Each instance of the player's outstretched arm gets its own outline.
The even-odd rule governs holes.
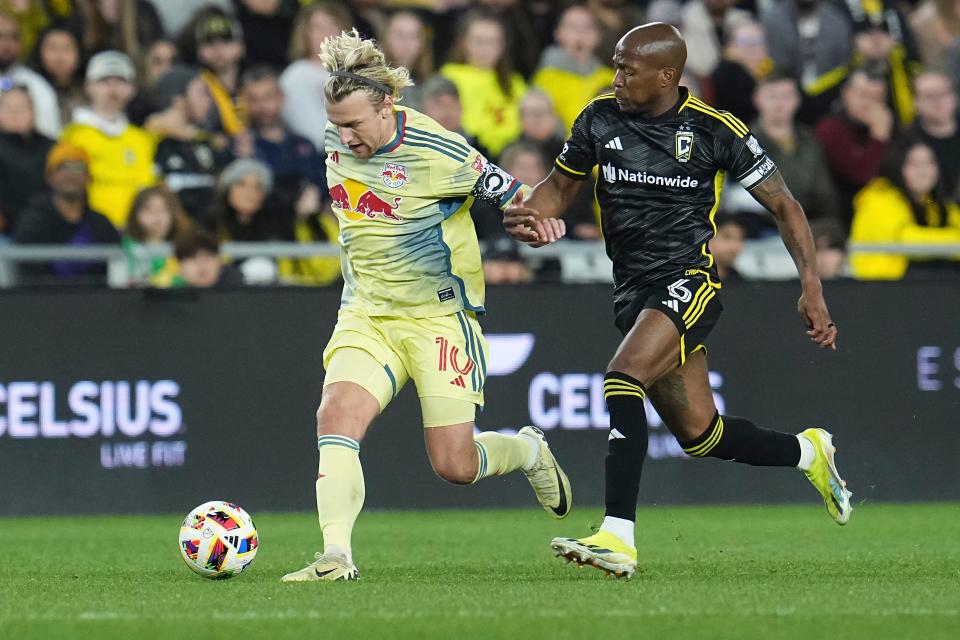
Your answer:
[[[812,341],[821,346],[836,349],[838,329],[831,319],[823,296],[822,287],[816,268],[815,247],[807,220],[802,208],[789,191],[779,171],[775,172],[750,190],[754,198],[770,211],[776,219],[783,242],[791,255],[799,273],[802,285],[802,294],[798,303],[798,311]]]
[[[565,235],[565,223],[559,217],[570,205],[579,191],[583,181],[574,180],[562,175],[553,169],[546,179],[534,187],[522,203],[510,207],[506,210],[503,222],[508,233],[517,240],[539,247],[556,241]]]

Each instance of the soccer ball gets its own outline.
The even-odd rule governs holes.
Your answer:
[[[258,550],[258,537],[256,528],[249,514],[235,503],[220,501],[209,501],[195,508],[186,516],[180,528],[179,545],[181,556],[190,569],[203,577],[211,579],[226,579],[238,574],[252,562]]]

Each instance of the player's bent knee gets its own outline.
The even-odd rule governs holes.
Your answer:
[[[698,439],[704,432],[708,425],[706,426],[702,424],[695,425],[691,423],[687,423],[669,427],[679,444]]]
[[[316,413],[316,429],[318,437],[325,435],[343,435],[361,441],[372,418],[363,412],[358,412],[356,407],[339,399],[329,398],[324,398]]]
[[[432,462],[433,469],[440,478],[452,484],[464,485],[473,483],[477,475],[477,466],[469,461],[463,461],[452,458],[447,458],[442,460]]]
[[[648,370],[648,364],[641,359],[637,358],[630,358],[629,356],[618,354],[609,363],[606,370],[608,374],[614,372],[624,373],[639,381],[646,387],[650,385],[650,373]]]
[[[668,428],[675,437],[678,442],[682,445],[698,439],[713,425],[713,419],[716,414],[714,413],[708,417],[704,416],[694,417],[692,416],[687,419],[671,424],[667,424]]]

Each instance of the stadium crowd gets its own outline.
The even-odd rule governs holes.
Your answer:
[[[845,256],[846,243],[960,243],[960,134],[956,88],[960,82],[960,0],[638,0],[537,1],[502,0],[0,0],[0,243],[124,246],[131,285],[210,286],[243,283],[242,272],[286,284],[329,285],[339,280],[339,261],[330,257],[288,258],[227,266],[217,255],[222,241],[336,242],[337,227],[325,181],[323,86],[328,76],[315,55],[324,38],[354,27],[380,42],[391,63],[409,68],[417,85],[404,91],[402,103],[425,112],[527,184],[544,179],[581,107],[612,84],[611,56],[618,38],[632,26],[656,20],[677,25],[688,43],[684,84],[702,99],[745,120],[778,166],[811,221],[823,278],[892,279],[960,275],[960,262],[948,259],[918,259],[890,253]],[[736,280],[734,261],[745,240],[776,234],[775,222],[741,187],[728,183],[717,219],[718,233],[711,245],[724,279]],[[534,273],[502,230],[499,211],[478,203],[472,211],[479,238],[486,242],[485,267],[488,282],[521,282],[550,277],[550,268]],[[21,273],[38,281],[85,282],[102,278],[103,265],[64,260],[22,265]],[[601,238],[592,190],[587,187],[565,216],[571,242]],[[171,242],[175,256],[158,257],[142,247]]]

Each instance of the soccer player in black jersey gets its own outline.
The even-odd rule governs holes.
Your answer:
[[[704,341],[721,313],[720,282],[707,244],[716,232],[714,220],[725,175],[740,182],[777,220],[782,237],[799,271],[803,289],[797,308],[811,340],[821,347],[836,349],[837,328],[830,318],[817,273],[812,238],[803,209],[788,190],[776,166],[738,117],[705,104],[678,85],[686,58],[686,46],[675,27],[657,22],[632,29],[617,43],[613,94],[597,97],[582,110],[550,175],[536,187],[522,205],[508,211],[503,222],[513,236],[534,246],[548,245],[566,232],[558,215],[565,210],[595,165],[600,167],[597,190],[607,251],[613,262],[615,322],[625,337],[607,368],[604,390],[610,419],[606,473],[606,516],[599,532],[583,539],[555,538],[551,546],[560,556],[625,577],[635,572],[634,522],[641,470],[648,440],[644,401],[647,395],[686,453],[694,457],[713,457],[759,466],[795,467],[803,470],[820,493],[832,518],[841,525],[851,516],[850,495],[836,469],[831,435],[822,429],[808,429],[796,435],[760,428],[744,418],[719,415],[710,388]]]

